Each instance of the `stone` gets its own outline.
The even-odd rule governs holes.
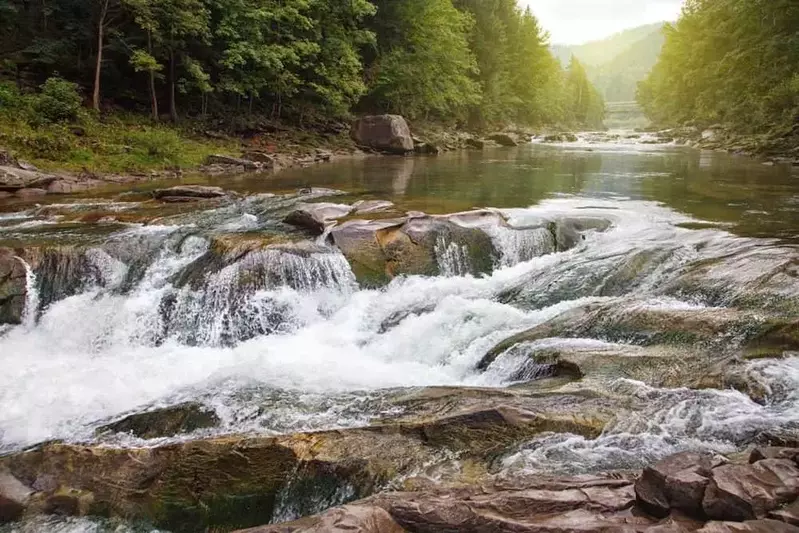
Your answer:
[[[704,494],[703,507],[706,515],[712,519],[724,521],[742,521],[760,518],[781,505],[795,500],[799,495],[799,469],[793,461],[776,459],[764,459],[752,465],[727,464],[713,469],[709,484]]]
[[[390,210],[396,206],[393,202],[382,200],[362,200],[354,203],[352,206],[355,215],[370,214]]]
[[[349,505],[338,508],[334,508],[319,515],[298,520],[294,522],[277,525],[252,528],[233,533],[389,533],[402,533],[406,531],[395,522],[389,513],[379,507],[363,505]]]
[[[486,144],[484,140],[472,138],[470,137],[466,139],[465,143],[467,147],[481,150],[485,148]]]
[[[742,522],[710,522],[696,532],[698,533],[799,533],[799,528],[783,522],[767,519]]]
[[[209,155],[206,160],[206,165],[220,165],[232,167],[240,167],[246,170],[254,171],[262,168],[252,160],[223,155],[215,154],[213,155]]]
[[[98,428],[97,433],[111,432],[120,433],[128,433],[138,438],[147,439],[161,438],[190,433],[200,429],[212,428],[219,425],[220,420],[214,411],[200,404],[188,403],[131,415],[116,422]]]
[[[799,464],[799,449],[795,448],[779,447],[757,447],[750,453],[749,463],[753,464],[766,459],[787,459]]]
[[[552,143],[571,142],[578,142],[578,137],[572,133],[568,132],[560,132],[560,133],[545,135],[543,138],[544,142]]]
[[[0,324],[20,324],[24,315],[27,290],[27,278],[24,266],[12,250],[0,247]]]
[[[714,459],[711,455],[692,452],[684,452],[666,458],[651,466],[645,468],[635,484],[635,490],[638,505],[648,513],[660,517],[668,516],[672,509],[677,509],[693,517],[703,516],[703,497],[709,481],[708,477],[714,464]]]
[[[6,199],[12,197],[13,195],[13,194],[7,191],[0,191],[0,200]]]
[[[19,168],[6,166],[0,166],[0,191],[15,192],[21,189],[35,189],[44,188],[57,179],[56,176],[28,170],[24,170]]]
[[[70,194],[81,193],[104,184],[104,182],[97,180],[91,180],[75,181],[63,179],[58,179],[50,184],[47,189],[47,192],[53,194]]]
[[[7,471],[0,469],[0,524],[2,524],[16,520],[24,513],[31,495],[34,491],[22,483]]]
[[[350,135],[354,141],[361,146],[371,148],[383,152],[398,154],[405,154],[414,150],[414,143],[407,123],[403,117],[398,115],[375,115],[362,117],[353,122]]]
[[[348,216],[352,211],[354,207],[347,205],[321,202],[319,203],[310,203],[298,204],[295,210],[288,214],[284,220],[285,223],[297,227],[308,230],[315,234],[320,235],[324,232],[328,225],[340,218]]]
[[[415,144],[414,149],[415,153],[422,155],[437,155],[442,153],[442,149],[436,145],[426,142]]]
[[[39,197],[47,195],[48,191],[44,189],[38,188],[24,188],[16,191],[15,196],[25,199],[30,199]]]
[[[799,500],[798,500],[780,509],[773,511],[768,514],[768,518],[776,520],[799,527]]]
[[[160,200],[168,201],[175,198],[182,199],[191,199],[195,200],[219,198],[227,196],[227,194],[222,188],[217,187],[194,185],[185,185],[162,189],[158,189],[152,192],[154,198]]]
[[[502,146],[513,147],[518,146],[518,140],[513,136],[507,133],[493,133],[495,134],[488,135],[487,139],[491,140],[497,143]]]

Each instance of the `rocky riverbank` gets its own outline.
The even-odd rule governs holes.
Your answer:
[[[11,198],[29,200],[46,195],[83,193],[108,186],[131,185],[147,181],[179,178],[187,172],[214,176],[246,173],[273,174],[285,169],[309,166],[329,162],[335,159],[370,154],[419,155],[434,155],[449,151],[465,149],[482,149],[488,146],[516,146],[529,141],[532,136],[530,132],[516,129],[482,136],[463,132],[454,132],[438,128],[428,128],[414,136],[403,117],[391,115],[361,117],[352,124],[348,140],[338,136],[328,145],[306,145],[281,142],[280,147],[270,144],[268,135],[256,135],[257,142],[241,142],[241,153],[237,155],[215,154],[208,156],[203,165],[195,169],[177,169],[151,172],[144,174],[98,174],[85,170],[79,173],[41,171],[32,164],[18,159],[0,147],[0,200]]]

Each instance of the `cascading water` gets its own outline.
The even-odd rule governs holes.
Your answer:
[[[39,308],[40,301],[37,284],[36,275],[28,263],[21,258],[16,258],[23,266],[25,270],[25,278],[26,292],[24,310],[22,317],[22,326],[29,330],[35,327]]]
[[[503,472],[584,472],[637,466],[676,450],[689,448],[731,451],[751,441],[758,432],[799,425],[797,357],[740,364],[764,391],[761,404],[739,391],[653,386],[623,372],[584,377],[556,357],[582,351],[608,357],[649,358],[647,350],[629,350],[627,331],[600,331],[588,339],[559,330],[527,344],[549,355],[538,359],[523,350],[507,350],[486,368],[479,368],[484,356],[502,341],[570,312],[598,306],[658,307],[668,312],[714,310],[723,305],[751,305],[758,313],[772,273],[776,291],[789,302],[798,295],[779,281],[799,253],[795,246],[735,236],[717,229],[683,227],[695,221],[656,203],[626,199],[569,197],[543,201],[531,208],[498,210],[491,216],[464,215],[434,241],[433,260],[441,273],[438,277],[400,276],[381,289],[360,289],[347,257],[328,243],[328,235],[304,242],[280,223],[299,198],[258,195],[211,210],[178,214],[156,225],[125,227],[82,247],[80,253],[51,254],[33,270],[26,263],[26,308],[23,324],[0,335],[4,371],[0,376],[0,451],[9,452],[49,439],[97,442],[96,429],[109,421],[148,409],[195,401],[213,409],[222,421],[199,435],[240,433],[269,434],[369,425],[375,418],[401,416],[403,409],[390,401],[408,388],[438,386],[494,389],[557,386],[561,391],[617,401],[618,415],[595,440],[568,434],[538,435],[502,462]],[[347,486],[338,487],[301,507],[288,485],[279,506],[279,517],[292,518],[352,497]],[[474,274],[475,249],[458,240],[462,229],[481,230],[493,250],[494,272]],[[605,221],[580,232],[567,251],[562,245],[563,221]],[[136,446],[162,444],[127,436],[98,437],[109,446]],[[732,350],[735,339],[720,335],[713,345]]]

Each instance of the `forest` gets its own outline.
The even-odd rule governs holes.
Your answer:
[[[523,9],[512,0],[273,0],[0,0],[0,109],[23,108],[38,121],[69,119],[75,112],[52,108],[36,99],[73,102],[76,90],[84,106],[99,114],[122,110],[150,116],[153,121],[182,121],[257,114],[301,125],[344,119],[355,113],[391,112],[411,119],[476,128],[513,124],[600,128],[605,106],[577,59],[563,67],[550,51],[547,34],[531,11]]]
[[[794,0],[687,0],[677,23],[665,27],[665,44],[656,66],[638,88],[638,100],[648,116],[654,123],[662,126],[688,124],[706,127],[721,125],[742,133],[769,133],[775,136],[785,136],[795,133],[799,121],[799,3]]]

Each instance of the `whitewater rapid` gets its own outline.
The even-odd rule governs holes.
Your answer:
[[[213,408],[223,421],[217,432],[274,433],[365,425],[382,411],[381,396],[397,388],[434,386],[505,387],[512,383],[511,372],[478,372],[476,363],[498,342],[584,304],[613,301],[611,296],[596,295],[597,278],[621,260],[640,251],[663,253],[663,258],[626,288],[628,295],[665,307],[703,306],[702,302],[684,301],[658,294],[658,288],[686,265],[708,257],[724,257],[753,243],[718,230],[694,230],[680,226],[693,220],[655,203],[620,199],[560,198],[526,209],[502,210],[512,227],[560,216],[598,217],[611,222],[607,232],[589,232],[576,249],[530,258],[532,250],[546,245],[535,231],[526,238],[500,232],[491,236],[502,253],[495,272],[480,278],[461,274],[458,251],[443,243],[439,259],[444,277],[400,277],[382,290],[359,289],[344,257],[335,250],[311,247],[300,256],[268,251],[245,260],[257,262],[268,286],[240,295],[234,289],[250,265],[239,262],[205,275],[200,288],[173,285],[174,276],[203,256],[210,244],[209,236],[188,226],[130,227],[114,237],[119,241],[156,238],[158,244],[143,273],[131,287],[127,283],[132,266],[99,249],[88,255],[98,274],[81,292],[50,304],[37,316],[28,309],[24,323],[0,335],[0,406],[0,450],[9,451],[54,438],[76,442],[92,440],[97,427],[117,417],[146,408],[197,400]],[[738,392],[654,389],[621,379],[609,393],[644,399],[648,409],[613,425],[595,442],[568,435],[542,436],[506,460],[507,470],[590,470],[647,460],[693,444],[723,450],[735,445],[729,431],[755,431],[799,422],[799,396],[790,392],[772,405],[758,405]],[[792,358],[752,364],[766,382],[787,390],[799,390],[799,362]],[[214,227],[230,228],[253,224],[252,216],[239,210],[213,213]],[[523,285],[545,302],[527,308],[505,303],[501,295]],[[37,305],[36,279],[30,274],[28,305]]]

